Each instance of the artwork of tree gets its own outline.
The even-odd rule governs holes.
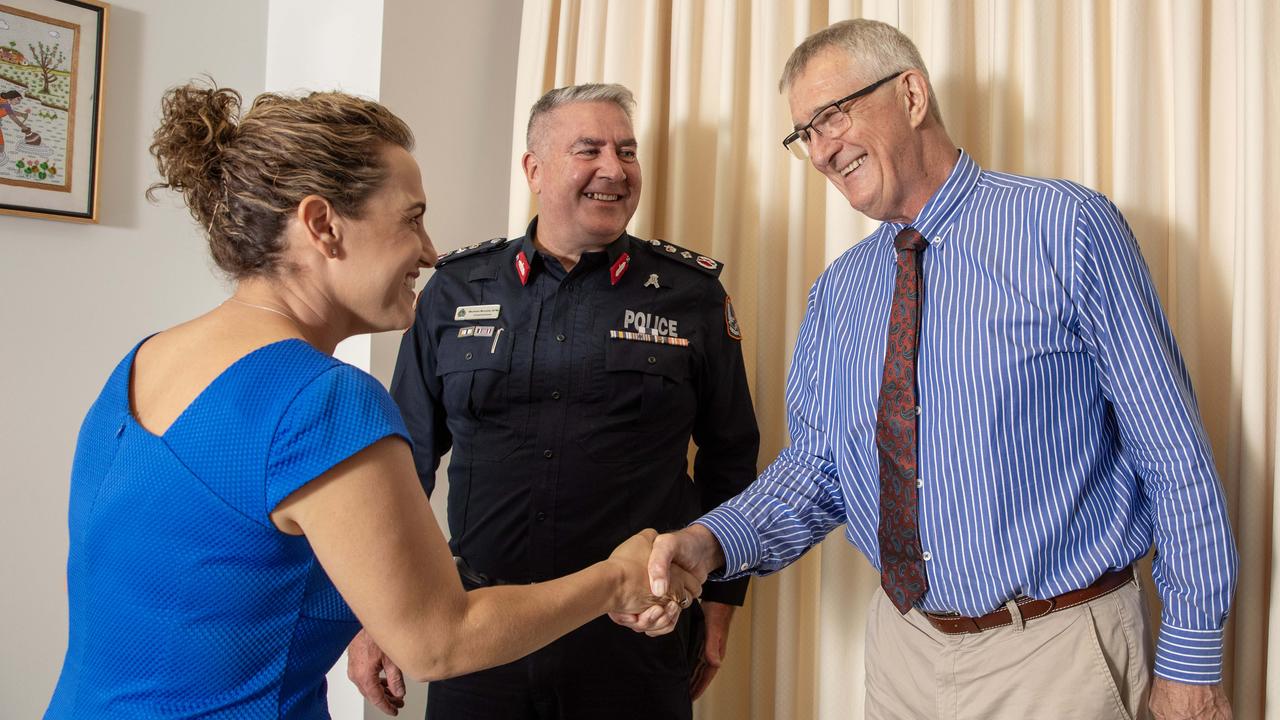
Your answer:
[[[43,87],[41,93],[50,93],[50,83],[53,78],[52,72],[65,61],[65,56],[56,44],[47,46],[40,40],[36,46],[28,45],[33,55],[33,62],[40,68],[43,79]]]

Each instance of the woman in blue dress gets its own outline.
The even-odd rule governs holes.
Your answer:
[[[375,378],[330,356],[338,342],[349,336],[408,327],[413,317],[415,280],[437,257],[423,224],[426,203],[407,125],[379,104],[335,92],[295,97],[262,94],[244,114],[233,90],[187,85],[168,91],[152,148],[164,187],[179,192],[208,236],[214,262],[236,282],[233,296],[210,312],[146,339],[129,352],[112,374],[81,427],[73,469],[69,515],[69,647],[47,718],[328,718],[324,676],[361,626],[409,675],[427,681],[513,661],[605,612],[640,614],[664,631],[699,587],[686,575],[673,598],[650,597],[645,567],[653,533],[645,530],[620,546],[609,559],[571,576],[542,584],[463,591],[449,551],[414,471],[408,435],[395,405]]]

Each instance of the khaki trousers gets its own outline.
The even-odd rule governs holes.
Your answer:
[[[1146,705],[1154,663],[1154,653],[1144,595],[1137,582],[1132,582],[1106,596],[1022,623],[1016,615],[1012,625],[968,635],[947,635],[934,628],[918,609],[901,616],[881,589],[872,595],[866,635],[866,719],[871,720],[1132,720],[1149,718]]]

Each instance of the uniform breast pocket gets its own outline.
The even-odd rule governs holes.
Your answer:
[[[591,431],[586,438],[587,450],[594,459],[604,462],[632,461],[652,457],[655,443],[678,441],[682,435],[686,437],[696,411],[696,398],[691,377],[692,354],[689,347],[616,339],[609,339],[605,347],[603,372],[596,376],[601,386],[594,389],[599,400],[593,404]]]
[[[443,402],[456,443],[470,455],[481,459],[500,460],[505,458],[524,441],[528,412],[527,405],[513,402],[511,372],[513,337],[460,337],[450,334],[442,338],[438,351],[437,370],[443,384]]]

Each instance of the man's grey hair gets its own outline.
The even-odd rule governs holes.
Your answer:
[[[535,136],[542,125],[539,118],[565,105],[591,102],[604,102],[611,103],[622,109],[629,121],[633,120],[632,113],[635,103],[634,96],[628,88],[620,84],[587,83],[556,88],[543,95],[533,106],[530,113],[526,134],[526,146],[529,151],[533,149]]]
[[[843,50],[865,74],[864,82],[870,83],[900,71],[916,69],[924,76],[929,96],[929,113],[940,125],[942,121],[940,110],[926,66],[915,44],[898,29],[886,23],[865,19],[854,19],[835,23],[809,36],[791,54],[783,70],[779,83],[779,92],[786,93],[798,77],[815,57],[829,48]]]

